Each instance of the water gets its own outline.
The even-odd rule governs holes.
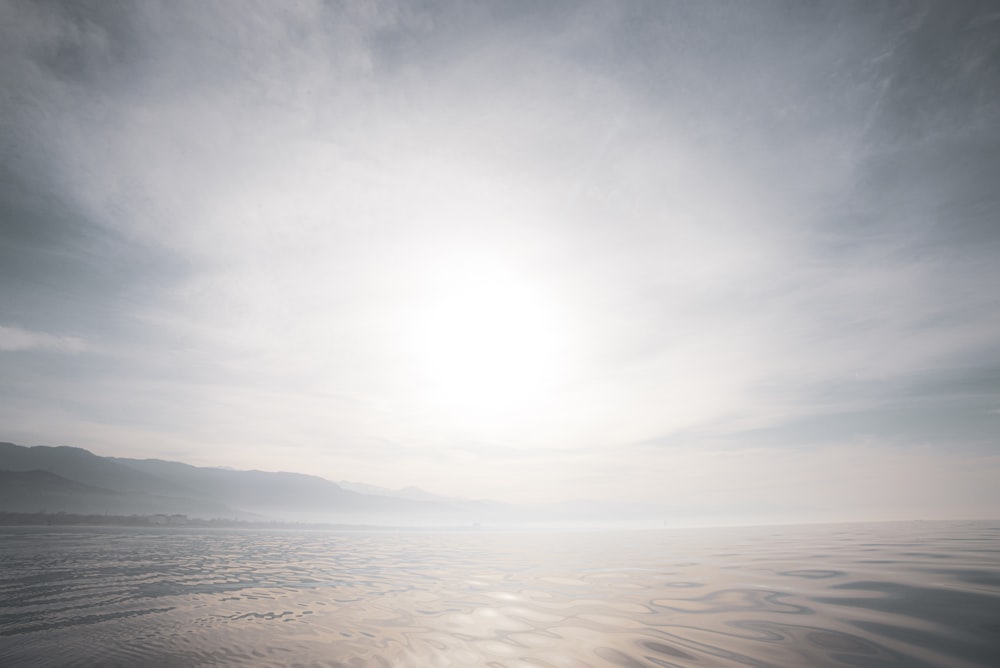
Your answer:
[[[177,666],[220,665],[571,667],[840,666],[1000,666],[1000,523],[901,523],[603,533],[343,533],[161,529],[0,528],[0,666]]]

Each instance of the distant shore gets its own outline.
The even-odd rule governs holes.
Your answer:
[[[287,522],[262,520],[254,521],[218,518],[214,519],[192,518],[182,515],[115,515],[36,512],[26,513],[0,512],[0,526],[86,526],[196,528],[294,529],[359,530],[381,531],[397,529],[398,527],[367,525]]]

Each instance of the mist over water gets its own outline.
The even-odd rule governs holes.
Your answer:
[[[737,666],[996,666],[1000,660],[1000,523],[907,523],[614,532],[450,532],[374,533],[164,529],[4,528],[0,539],[0,663],[5,666],[122,665],[185,666],[208,665],[640,667]]]

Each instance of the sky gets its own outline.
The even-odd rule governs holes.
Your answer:
[[[0,439],[27,445],[76,445],[100,454],[285,471],[503,501],[630,500],[664,504],[680,514],[826,520],[1000,517],[1000,113],[1000,12],[992,2],[471,2],[436,0],[420,2],[38,2],[0,1]]]

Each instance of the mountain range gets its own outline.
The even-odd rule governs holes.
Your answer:
[[[104,457],[77,447],[22,446],[0,442],[0,512],[63,512],[118,515],[181,514],[194,518],[291,521],[408,526],[436,526],[477,524],[506,525],[532,523],[606,523],[618,521],[661,521],[664,510],[649,505],[582,502],[534,505],[514,504],[441,496],[413,487],[391,490],[372,485],[346,481],[334,482],[314,475],[194,466],[174,461]]]

